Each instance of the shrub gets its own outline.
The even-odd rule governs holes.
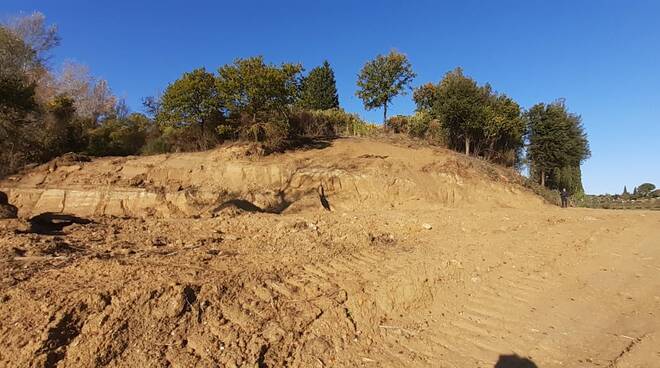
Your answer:
[[[387,132],[398,133],[409,133],[410,121],[411,120],[409,117],[401,115],[395,115],[397,116],[390,117],[385,123],[384,127]]]
[[[123,121],[114,119],[109,119],[102,123],[102,125],[89,131],[89,136],[88,145],[86,150],[88,154],[96,156],[104,156],[108,155],[119,156],[134,155],[139,153],[146,140],[146,131],[145,127],[134,121],[128,120]]]
[[[341,136],[366,135],[376,130],[377,126],[366,123],[356,114],[348,113],[340,108],[335,108],[326,110],[298,111],[293,113],[290,122],[290,136],[311,137],[330,137]]]

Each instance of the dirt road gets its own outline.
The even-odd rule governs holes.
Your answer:
[[[2,274],[0,314],[0,366],[154,366],[447,367],[493,367],[501,355],[519,354],[541,367],[654,367],[660,359],[658,332],[660,325],[660,213],[546,209],[539,210],[501,209],[486,211],[463,209],[437,209],[433,211],[331,213],[323,211],[301,215],[243,214],[225,219],[171,220],[100,219],[92,225],[74,225],[64,237],[12,233],[20,222],[2,222]]]

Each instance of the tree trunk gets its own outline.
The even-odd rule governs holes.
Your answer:
[[[541,169],[540,176],[541,186],[544,187],[545,187],[545,174],[544,169]]]
[[[384,126],[387,120],[387,103],[384,104],[384,109],[383,111],[384,115],[383,120],[383,124]]]
[[[470,154],[470,139],[466,134],[465,139],[465,154],[468,155]]]

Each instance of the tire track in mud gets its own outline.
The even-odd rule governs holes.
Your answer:
[[[299,277],[313,290],[326,289],[330,286],[347,293],[346,307],[355,323],[356,337],[365,331],[368,338],[377,340],[377,353],[365,359],[390,366],[405,366],[414,361],[418,364],[422,361],[434,367],[441,363],[448,366],[470,364],[476,366],[491,367],[500,354],[543,355],[546,361],[559,362],[564,353],[543,332],[543,326],[534,326],[535,301],[543,300],[544,293],[560,285],[560,281],[547,276],[545,270],[562,257],[563,248],[533,250],[540,264],[527,265],[516,272],[502,273],[497,269],[483,275],[487,280],[472,280],[459,261],[451,259],[436,247],[426,245],[415,249],[383,248],[372,248],[335,259],[331,261],[307,266]],[[406,315],[421,315],[426,312],[427,325],[406,325],[403,317],[401,325],[387,325],[382,322]],[[456,293],[459,300],[455,305],[439,302],[438,295]],[[569,316],[556,316],[556,318],[567,321]]]

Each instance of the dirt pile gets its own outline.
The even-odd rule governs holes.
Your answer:
[[[507,173],[441,150],[409,147],[368,140],[340,140],[325,148],[264,158],[246,157],[236,147],[196,154],[96,160],[47,172],[42,166],[2,184],[21,211],[21,219],[0,220],[0,367],[487,367],[524,362],[542,367],[617,367],[652,366],[659,356],[660,265],[660,214],[640,211],[613,212],[579,209],[564,210],[546,205],[516,185]],[[54,235],[32,234],[26,216],[49,206],[48,190],[64,191],[59,209],[88,215],[93,222],[72,223]],[[111,206],[122,190],[156,195],[149,217],[131,197]],[[332,212],[322,208],[316,188],[322,180]],[[268,211],[270,198],[279,197],[291,203],[280,211]],[[92,202],[73,192],[105,192]],[[166,200],[181,192],[194,200],[186,203]],[[106,216],[109,208],[124,208],[125,218]]]
[[[264,157],[244,154],[242,145],[201,153],[101,159],[91,161],[67,159],[64,166],[59,159],[1,183],[0,188],[8,192],[12,202],[19,207],[22,216],[44,212],[65,212],[83,216],[110,215],[128,217],[174,217],[213,216],[215,210],[228,203],[245,210],[276,213],[301,211],[317,205],[319,187],[323,186],[332,207],[341,210],[355,210],[362,207],[385,208],[425,205],[450,206],[497,206],[504,203],[514,206],[528,206],[530,201],[539,204],[538,200],[508,181],[515,180],[507,171],[439,149],[410,147],[363,139],[343,139],[301,152],[277,154]],[[496,186],[493,179],[500,181]]]

